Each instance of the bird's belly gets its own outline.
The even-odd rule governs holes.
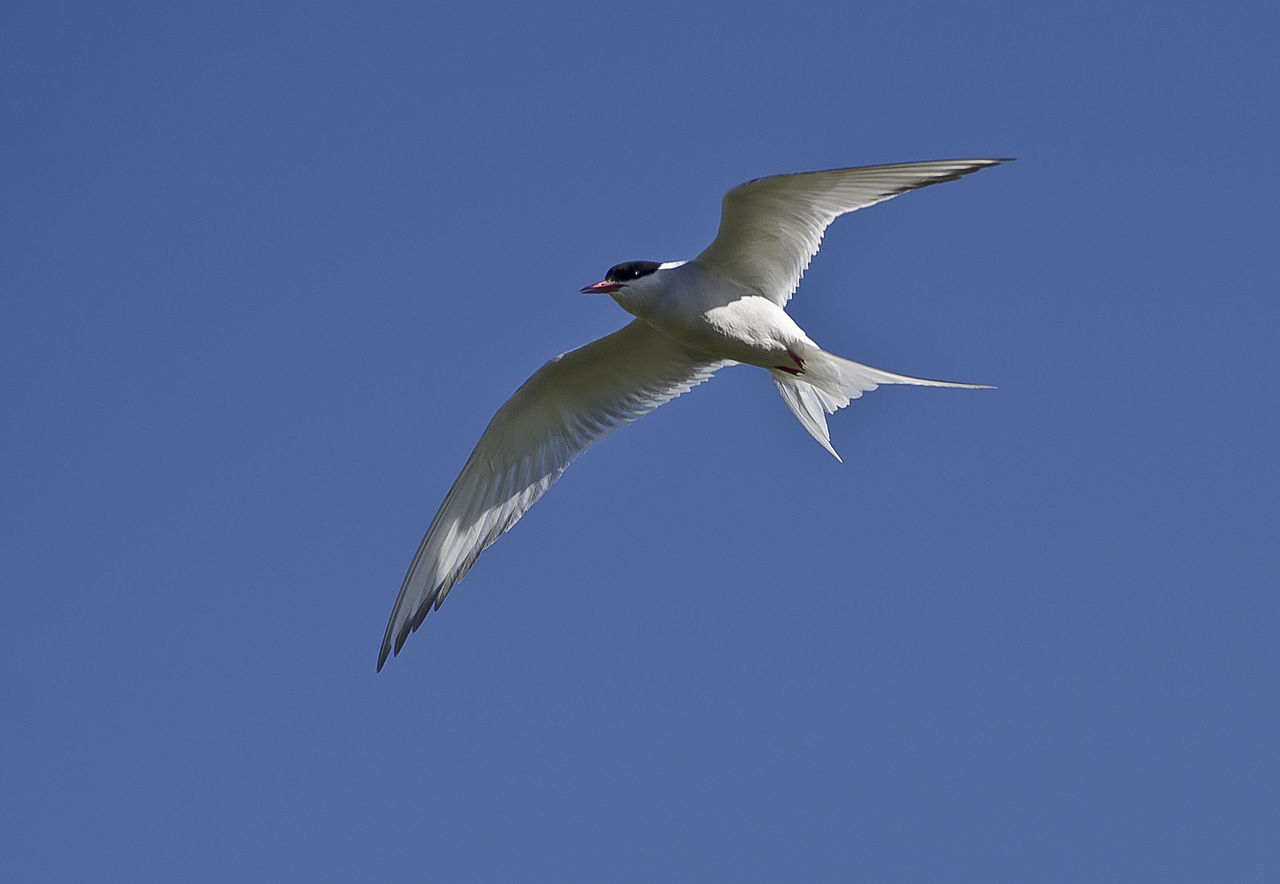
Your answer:
[[[706,309],[653,318],[650,322],[685,345],[720,358],[766,367],[790,363],[785,357],[788,349],[808,340],[807,336],[781,308],[763,297],[748,296]]]

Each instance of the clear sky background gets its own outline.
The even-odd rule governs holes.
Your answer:
[[[1,14],[0,509],[0,876],[9,881],[1273,880],[1280,863],[1280,561],[1277,539],[1280,282],[1276,272],[1280,74],[1275,3],[690,4],[316,4],[6,4]],[[792,419],[764,373],[739,366],[598,445],[479,564],[379,676],[373,669],[387,614],[422,532],[493,411],[541,363],[628,320],[610,300],[576,294],[617,261],[694,257],[713,236],[724,190],[761,174],[968,155],[1019,159],[839,220],[792,304],[792,314],[829,350],[896,372],[999,385],[998,392],[884,388],[830,419],[840,466]]]

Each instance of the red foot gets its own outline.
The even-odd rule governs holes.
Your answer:
[[[795,375],[803,373],[805,361],[789,348],[785,351],[795,364],[794,368],[786,366],[773,366],[777,369]]]

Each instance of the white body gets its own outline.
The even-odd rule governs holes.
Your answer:
[[[549,361],[498,410],[431,523],[403,583],[384,636],[378,663],[379,669],[470,568],[479,554],[520,518],[583,450],[605,435],[703,382],[725,365],[744,363],[767,369],[785,402],[808,432],[834,456],[825,416],[881,384],[976,387],[899,375],[862,365],[824,351],[784,311],[827,227],[836,217],[920,187],[954,179],[1002,161],[982,159],[914,163],[777,176],[751,181],[725,194],[718,236],[694,261],[669,263],[633,262],[612,268],[608,279],[582,290],[608,294],[637,319],[617,332]]]
[[[731,280],[720,277],[696,262],[674,262],[612,294],[620,306],[660,332],[691,348],[720,358],[767,368],[781,362],[790,363],[785,351],[790,347],[812,344],[803,331],[783,309],[767,298]]]

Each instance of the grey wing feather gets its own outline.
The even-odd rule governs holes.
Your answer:
[[[385,632],[378,661],[379,671],[391,653],[397,655],[409,634],[417,629],[431,610],[438,609],[455,583],[465,575],[482,551],[513,526],[583,451],[606,434],[638,418],[705,381],[726,362],[695,352],[659,334],[639,319],[620,330],[547,362],[502,406],[490,422],[431,523],[405,577]]]
[[[945,181],[1006,161],[999,159],[970,159],[911,163],[792,174],[757,179],[730,190],[723,198],[721,220],[717,237],[694,261],[720,276],[759,292],[781,306],[787,303],[820,245],[826,227],[840,215],[879,203],[910,190]]]

